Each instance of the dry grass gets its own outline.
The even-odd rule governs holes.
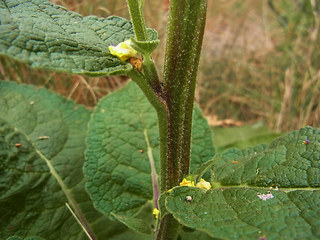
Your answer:
[[[319,126],[319,95],[320,91],[319,66],[320,55],[319,50],[320,45],[319,30],[319,13],[314,7],[313,16],[310,10],[310,3],[316,1],[303,1],[309,3],[307,7],[299,6],[295,3],[286,1],[275,1],[275,8],[288,20],[288,24],[283,27],[278,21],[280,17],[271,10],[268,1],[259,1],[249,0],[243,1],[231,0],[229,1],[209,1],[209,12],[201,66],[200,79],[198,86],[198,100],[207,115],[216,115],[220,118],[230,118],[247,122],[257,121],[262,119],[266,121],[269,127],[279,131],[295,129],[308,125]]]
[[[236,122],[255,122],[259,120],[265,120],[269,127],[280,131],[300,128],[305,125],[319,126],[320,120],[320,40],[319,33],[320,17],[315,5],[312,12],[292,3],[297,1],[276,0],[275,7],[280,15],[271,10],[267,0],[258,1],[254,0],[209,0],[208,14],[196,96],[198,102],[211,119],[232,119]],[[0,62],[0,79],[7,79],[46,87],[78,102],[90,107],[94,106],[100,98],[122,86],[128,79],[124,77],[104,77],[92,78],[30,69],[23,64],[1,57]],[[51,0],[53,2],[64,6],[68,9],[86,15],[96,15],[100,17],[106,17],[110,15],[117,15],[129,18],[125,0]],[[147,25],[156,29],[159,33],[160,45],[153,55],[160,73],[163,66],[168,0],[158,1],[146,1],[146,17]],[[282,16],[287,17],[288,23],[285,27],[278,23]],[[314,0],[309,3],[317,3]]]

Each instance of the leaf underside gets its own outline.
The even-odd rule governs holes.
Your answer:
[[[1,81],[0,86],[0,239],[6,239],[11,236],[15,236],[25,238],[29,236],[36,236],[51,240],[61,239],[71,240],[88,239],[84,232],[65,205],[66,201],[89,228],[95,239],[121,239],[121,236],[131,235],[136,239],[145,239],[134,233],[118,222],[111,221],[94,209],[91,201],[84,188],[84,180],[82,170],[84,160],[85,140],[90,113],[82,106],[76,105],[71,101],[43,89],[38,89],[34,87]]]
[[[112,16],[105,18],[98,18],[94,16],[83,17],[75,12],[68,11],[64,8],[44,0],[0,0],[0,54],[9,56],[26,63],[36,68],[42,68],[66,72],[96,76],[101,75],[117,75],[124,74],[133,69],[131,65],[118,59],[110,54],[108,46],[114,45],[134,37],[132,23],[123,18]],[[147,32],[150,40],[156,40],[157,36],[156,32],[149,28]]]
[[[272,239],[320,239],[320,134],[320,130],[308,127],[297,130],[275,140],[269,145],[262,145],[243,150],[235,149],[228,150],[216,156],[215,159],[205,165],[211,173],[211,183],[215,188],[207,191],[192,187],[179,187],[174,189],[166,199],[166,207],[179,222],[191,228],[203,231],[215,238],[228,239],[257,239],[261,238]],[[187,196],[193,197],[191,202],[186,201]],[[303,144],[305,140],[310,140],[308,144]]]
[[[87,141],[86,160],[84,168],[85,174],[87,181],[86,187],[93,200],[95,207],[105,214],[109,216],[111,212],[123,216],[135,216],[147,202],[153,199],[153,188],[151,174],[151,166],[150,162],[154,162],[156,172],[159,176],[160,167],[158,135],[158,126],[156,113],[139,88],[132,81],[121,90],[111,94],[100,101],[93,114],[89,126],[89,131]],[[191,169],[194,170],[202,163],[207,160],[212,158],[214,151],[211,140],[210,129],[206,121],[202,116],[199,109],[194,109],[194,118],[191,157]],[[149,154],[153,155],[151,160]]]

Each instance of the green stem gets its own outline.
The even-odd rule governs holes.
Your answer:
[[[134,69],[128,75],[137,83],[157,112],[159,124],[161,173],[160,191],[163,193],[180,183],[180,181],[189,171],[191,134],[193,106],[195,86],[204,29],[206,12],[206,0],[175,0],[170,2],[170,13],[168,27],[166,56],[165,61],[164,74],[165,84],[162,90],[155,67],[150,54],[144,55],[143,73],[140,73]],[[142,0],[127,0],[136,38],[139,41],[147,41],[146,30],[142,12]],[[163,217],[158,225],[156,236],[157,240],[175,240],[178,235],[179,224],[170,213]]]
[[[170,11],[167,36],[165,64],[164,69],[164,96],[167,106],[167,135],[167,159],[161,158],[161,192],[167,191],[173,187],[178,185],[182,178],[189,173],[190,152],[192,120],[195,85],[205,24],[207,3],[206,0],[181,0],[177,1],[170,1]],[[157,236],[157,240],[172,239],[176,239],[178,234],[179,224],[170,213],[160,220]]]
[[[147,31],[145,23],[143,14],[143,10],[144,0],[127,0],[128,5],[132,23],[133,25],[136,40],[142,42],[147,42],[148,40],[147,35]],[[144,74],[146,79],[149,83],[152,88],[157,94],[161,94],[161,87],[158,75],[156,70],[155,65],[151,57],[150,53],[141,52],[139,51],[143,56],[143,66]]]
[[[147,80],[152,88],[156,93],[160,95],[162,94],[162,90],[157,72],[155,65],[150,55],[146,56],[144,54],[144,58],[143,65],[144,75],[145,75]]]
[[[189,173],[191,132],[193,106],[196,78],[202,42],[206,15],[206,0],[180,0],[170,2],[170,12],[167,39],[167,45],[164,72],[164,90],[168,107],[168,158],[167,173],[166,177],[167,181],[167,190],[177,185],[182,178]]]
[[[172,215],[170,214],[168,214],[164,216],[159,225],[158,231],[156,235],[156,240],[176,240],[178,236],[179,225]]]
[[[166,104],[160,95],[153,90],[148,83],[144,74],[138,72],[137,70],[133,69],[128,74],[129,77],[138,85],[157,112],[159,114],[163,117],[164,115],[166,120]]]
[[[134,30],[136,39],[139,41],[147,41],[146,27],[145,23],[142,9],[144,1],[140,0],[127,0],[128,7],[129,9],[130,15]]]

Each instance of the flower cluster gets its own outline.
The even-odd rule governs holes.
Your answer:
[[[211,189],[211,184],[203,179],[201,178],[199,182],[195,185],[194,181],[190,180],[187,180],[185,177],[180,183],[179,185],[182,186],[188,186],[195,187],[193,186],[207,190]],[[168,194],[169,193],[176,187],[171,188],[173,189],[168,190]]]

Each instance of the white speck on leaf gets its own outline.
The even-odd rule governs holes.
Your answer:
[[[269,190],[267,194],[265,194],[257,193],[257,196],[262,200],[266,201],[266,200],[274,198],[274,197],[270,191]]]
[[[191,202],[192,201],[192,197],[190,196],[186,196],[186,200],[187,202]]]
[[[39,136],[38,139],[41,140],[49,139],[51,137],[47,136]]]

